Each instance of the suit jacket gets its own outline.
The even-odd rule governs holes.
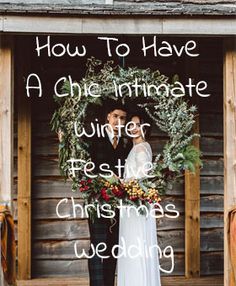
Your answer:
[[[95,172],[98,173],[100,172],[104,174],[104,172],[99,170],[99,166],[104,163],[106,163],[110,165],[109,169],[115,173],[117,176],[118,174],[118,169],[114,167],[118,164],[118,159],[120,159],[123,166],[125,163],[125,159],[127,158],[128,154],[130,151],[132,146],[131,142],[127,138],[121,137],[120,136],[118,144],[115,150],[112,145],[106,132],[105,133],[105,137],[93,137],[92,140],[90,149],[90,153],[91,157],[93,163],[94,162],[96,166]],[[123,176],[124,169],[122,169],[122,174]]]

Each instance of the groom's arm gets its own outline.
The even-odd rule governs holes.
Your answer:
[[[95,173],[98,173],[99,169],[98,162],[99,161],[98,158],[99,147],[98,144],[99,144],[97,139],[96,137],[92,137],[89,143],[88,153],[89,152],[91,159],[91,160],[95,165]]]

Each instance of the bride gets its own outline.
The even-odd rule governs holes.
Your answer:
[[[120,214],[119,241],[119,245],[125,244],[126,249],[131,249],[124,255],[119,248],[118,258],[117,281],[117,286],[161,286],[159,265],[159,261],[157,245],[157,239],[156,220],[154,216],[148,215],[148,216],[139,214],[135,209],[130,209],[128,212],[128,205]],[[141,114],[134,114],[131,119],[136,125],[132,132],[135,137],[133,139],[133,146],[127,158],[125,166],[124,177],[124,181],[128,181],[132,179],[139,179],[145,176],[144,173],[140,172],[140,167],[144,166],[144,164],[152,161],[152,151],[150,145],[142,135],[141,129],[140,127],[144,120]],[[138,256],[137,253],[137,248],[139,248]],[[151,249],[148,252],[144,249]]]

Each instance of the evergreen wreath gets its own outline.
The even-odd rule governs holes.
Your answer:
[[[53,131],[62,130],[64,134],[62,142],[59,145],[59,166],[63,177],[72,179],[72,190],[75,191],[81,186],[81,180],[84,187],[86,178],[82,172],[73,178],[69,170],[68,160],[75,158],[87,161],[91,159],[88,150],[88,142],[84,139],[75,135],[74,128],[75,121],[79,133],[85,125],[88,107],[92,105],[102,105],[107,99],[118,100],[118,98],[115,94],[114,81],[118,85],[134,82],[135,78],[140,85],[146,84],[159,86],[165,84],[171,88],[175,88],[178,77],[175,75],[170,83],[169,78],[159,72],[159,70],[143,69],[135,67],[122,68],[114,65],[113,61],[108,61],[104,64],[99,60],[92,57],[87,60],[87,69],[85,75],[79,83],[81,90],[77,88],[73,88],[73,96],[58,97],[54,95],[54,99],[60,106],[54,113],[50,123]],[[161,153],[157,154],[154,160],[154,167],[151,173],[156,176],[151,179],[144,179],[142,184],[158,190],[159,194],[164,194],[167,189],[172,187],[176,179],[182,176],[185,169],[195,173],[195,166],[202,166],[200,151],[191,145],[193,138],[200,135],[191,131],[195,120],[197,108],[182,97],[177,97],[171,96],[167,93],[165,88],[161,88],[157,94],[154,89],[150,89],[150,96],[147,103],[141,103],[137,105],[144,108],[147,114],[153,121],[156,126],[167,135],[168,139]],[[99,85],[101,97],[82,96],[85,84],[89,85],[93,82]],[[130,101],[136,101],[137,97],[130,97],[130,90],[124,86],[122,93],[122,99],[123,103]],[[65,80],[60,92],[71,95],[71,87],[69,81]],[[143,97],[142,91],[140,89],[138,96]]]

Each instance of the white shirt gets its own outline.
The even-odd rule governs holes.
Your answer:
[[[119,138],[120,138],[118,135],[114,135],[114,133],[109,131],[109,129],[107,128],[105,129],[108,135],[109,139],[109,140],[111,143],[112,144],[113,144],[113,140],[115,136],[117,136],[117,146],[119,142]]]

